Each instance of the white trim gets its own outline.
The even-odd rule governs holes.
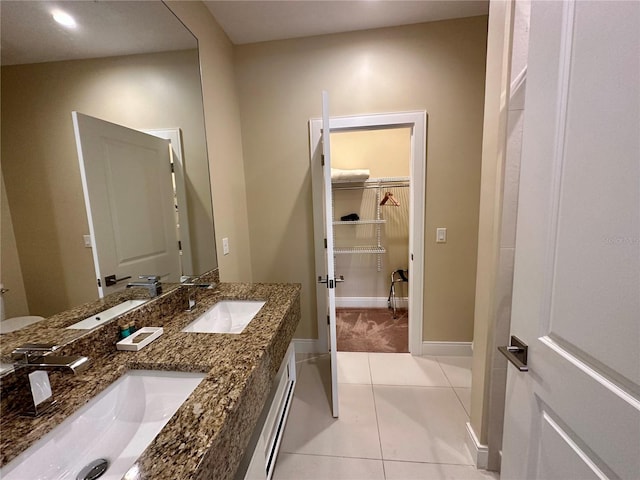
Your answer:
[[[326,353],[326,350],[323,352],[320,347],[320,342],[316,339],[298,339],[294,338],[292,341],[295,347],[295,353]]]
[[[388,297],[336,297],[336,307],[341,308],[380,308],[384,309],[388,308]],[[396,308],[408,308],[408,297],[396,297]]]
[[[488,465],[488,446],[480,443],[478,438],[475,433],[471,424],[467,421],[466,426],[467,434],[466,445],[472,457],[473,463],[477,469],[487,470]]]
[[[455,342],[433,341],[424,341],[422,344],[422,355],[443,356],[467,356],[471,357],[473,352],[472,349],[472,342]]]
[[[425,226],[426,154],[426,140],[427,116],[426,111],[411,111],[407,112],[363,115],[330,118],[330,131],[411,127],[411,174],[409,224],[409,269],[410,273],[409,292],[409,351],[414,355],[422,355],[423,315],[423,294],[425,253],[424,230]],[[320,154],[321,120],[316,118],[309,121],[310,151],[314,221],[314,240],[316,264],[316,277],[325,275],[324,231],[321,207],[322,203],[322,191],[319,184],[322,174],[318,155]],[[316,288],[317,298],[318,334],[321,346],[326,344],[327,335],[326,318],[327,308],[323,285]]]

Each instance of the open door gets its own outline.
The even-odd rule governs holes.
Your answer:
[[[336,326],[335,293],[336,282],[334,265],[333,226],[331,171],[330,124],[328,107],[328,92],[322,92],[322,122],[310,121],[310,148],[313,195],[313,205],[322,205],[322,209],[314,209],[314,220],[316,260],[316,273],[318,280],[316,291],[318,306],[318,331],[320,351],[329,351],[331,359],[331,384],[332,412],[334,417],[338,417],[337,346]]]
[[[129,278],[136,280],[139,275],[160,275],[163,281],[178,282],[181,272],[175,218],[175,209],[170,160],[169,141],[79,113],[72,112],[73,120],[98,287],[100,297],[124,288]]]
[[[338,394],[337,343],[336,320],[335,291],[336,284],[333,233],[333,216],[331,170],[330,126],[329,113],[329,93],[323,90],[322,97],[322,143],[323,159],[322,163],[324,183],[324,217],[326,245],[326,276],[317,280],[326,285],[329,325],[329,344],[331,363],[332,395],[332,407],[333,417],[339,417]]]
[[[532,2],[515,261],[511,334],[511,349],[501,348],[515,366],[508,365],[501,479],[638,479],[640,474],[640,37],[640,2],[590,2],[568,1],[560,2]]]

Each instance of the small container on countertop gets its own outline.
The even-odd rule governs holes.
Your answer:
[[[163,327],[143,327],[136,331],[132,334],[121,340],[116,343],[117,350],[134,351],[138,351],[156,339],[163,334]]]

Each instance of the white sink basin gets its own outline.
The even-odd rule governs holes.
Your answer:
[[[33,479],[45,480],[62,479],[74,479],[83,468],[94,460],[103,458],[109,461],[109,467],[99,480],[120,480],[206,375],[197,373],[148,371],[129,371],[79,410],[0,470],[0,477],[4,480]]]
[[[211,333],[231,333],[236,334],[241,333],[248,324],[266,303],[265,301],[234,301],[222,301],[216,304],[182,330],[184,332]]]
[[[127,300],[117,305],[85,319],[66,328],[69,329],[91,329],[103,324],[124,313],[146,302],[148,300]]]

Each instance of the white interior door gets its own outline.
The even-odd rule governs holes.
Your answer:
[[[181,272],[175,220],[175,210],[168,141],[131,129],[82,114],[72,112],[79,160],[99,292],[100,297],[124,288],[129,277],[135,280],[140,275],[160,275],[164,281],[178,282]]]
[[[532,2],[529,56],[513,294],[512,333],[528,345],[528,373],[508,368],[501,479],[640,479],[640,27],[640,2],[563,2]]]
[[[322,164],[324,184],[323,190],[324,202],[324,224],[326,244],[325,257],[326,275],[322,280],[326,286],[329,326],[329,346],[331,362],[332,396],[332,410],[334,418],[339,416],[338,399],[337,356],[337,341],[335,295],[336,279],[335,274],[333,228],[333,216],[331,170],[330,124],[329,109],[329,94],[323,90],[322,97]]]
[[[186,183],[183,151],[182,144],[182,136],[179,128],[173,128],[169,129],[146,129],[141,131],[157,137],[165,139],[170,141],[171,147],[170,151],[172,166],[174,186],[174,193],[177,209],[178,235],[181,247],[180,251],[181,267],[182,275],[193,276],[197,274],[194,266],[191,248],[191,241],[187,197]]]

